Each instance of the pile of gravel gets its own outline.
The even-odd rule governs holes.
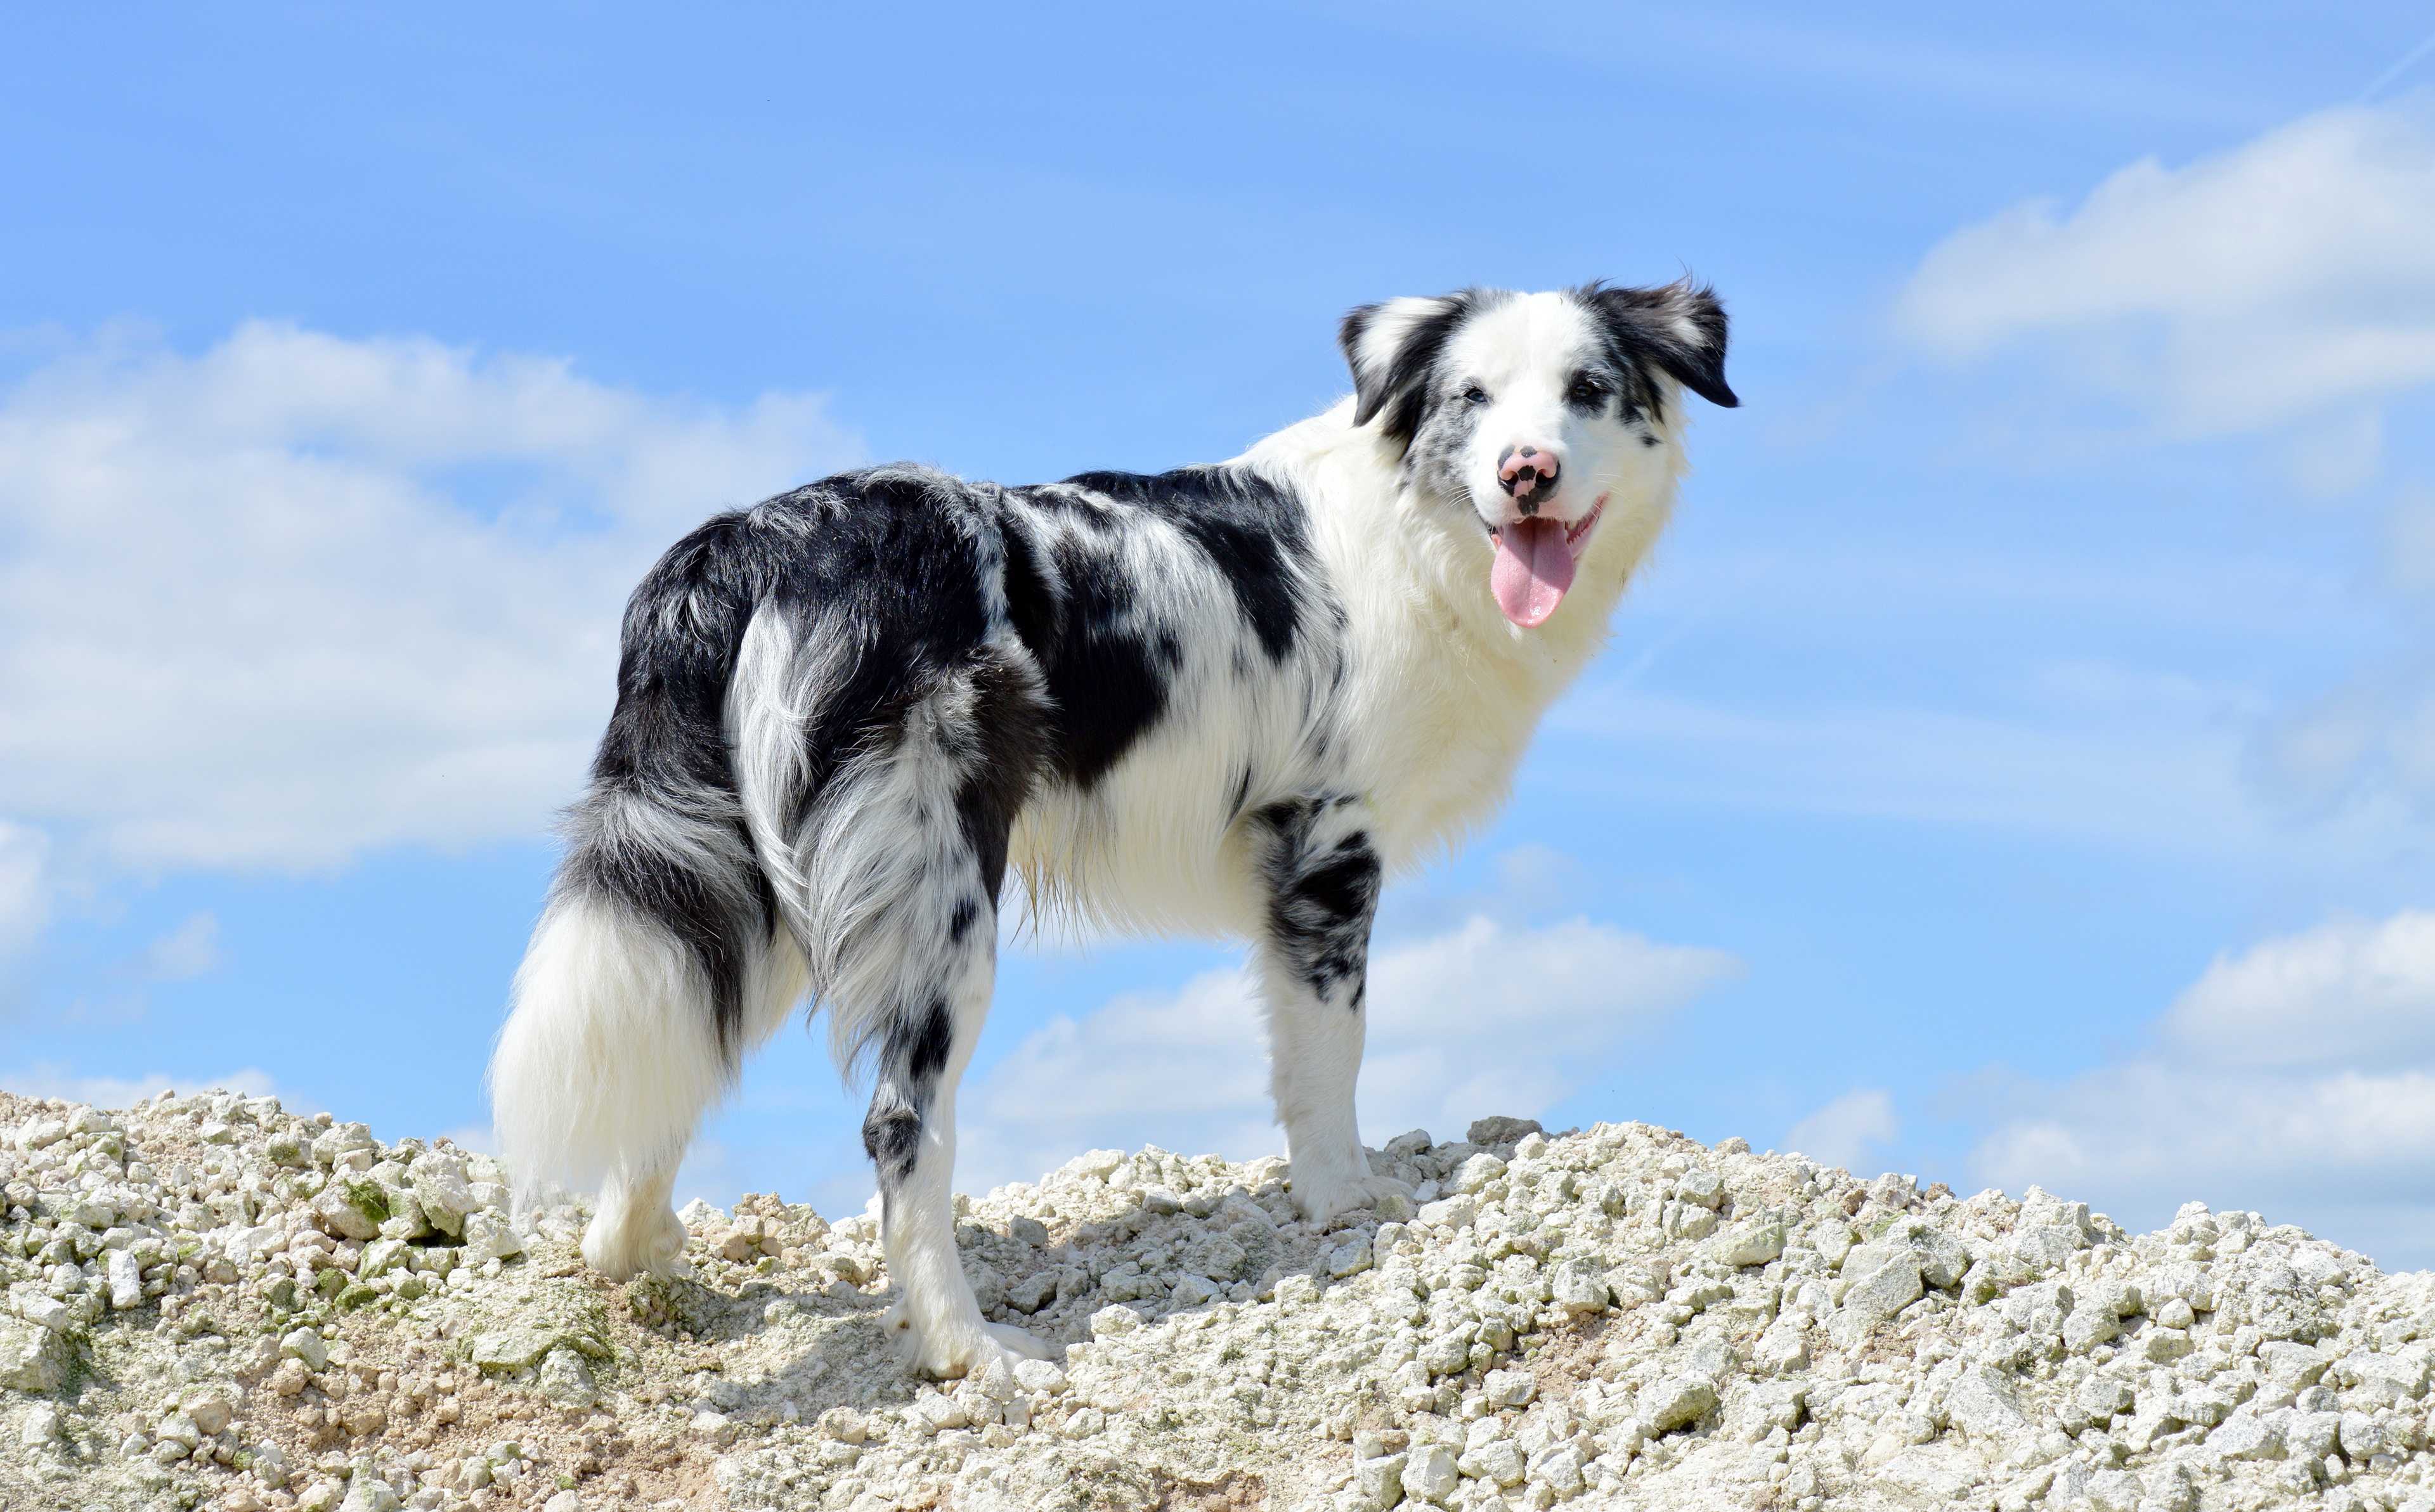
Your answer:
[[[2297,1229],[2189,1205],[2168,1229],[2139,1237],[2046,1194],[1954,1195],[1632,1124],[1546,1136],[1526,1121],[1486,1119],[1452,1144],[1415,1130],[1372,1157],[1421,1197],[1320,1232],[1293,1219],[1281,1163],[1095,1150],[1042,1180],[958,1200],[966,1265],[988,1310],[1065,1346],[1064,1358],[935,1384],[907,1378],[881,1338],[887,1284],[870,1212],[835,1223],[769,1196],[686,1210],[694,1280],[610,1285],[579,1263],[579,1211],[561,1204],[515,1219],[497,1166],[440,1141],[379,1144],[363,1125],[285,1114],[275,1101],[211,1091],[110,1112],[1,1095],[0,1506],[386,1512],[392,1508],[893,1508],[1463,1509],[1934,1506],[2159,1512],[2281,1506],[2435,1512],[2428,1395],[2435,1276],[2394,1276]]]

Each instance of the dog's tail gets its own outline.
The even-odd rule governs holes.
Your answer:
[[[494,1132],[522,1194],[562,1181],[588,1190],[609,1177],[639,1179],[674,1164],[700,1116],[733,1082],[743,1048],[774,1029],[805,990],[801,955],[781,922],[745,821],[724,714],[746,627],[763,593],[747,515],[716,517],[669,551],[634,593],[623,621],[617,702],[584,796],[565,816],[566,852],[519,973],[490,1072]]]

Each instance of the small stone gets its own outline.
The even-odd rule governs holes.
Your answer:
[[[215,1391],[205,1393],[191,1399],[185,1403],[185,1413],[204,1435],[216,1435],[227,1427],[233,1415],[233,1406],[225,1397]]]
[[[2309,1345],[2285,1341],[2271,1341],[2260,1347],[2257,1355],[2269,1380],[2277,1385],[2294,1389],[2315,1384],[2323,1376],[2329,1362],[2325,1353]]]
[[[2210,1452],[2227,1459],[2243,1460],[2264,1460],[2284,1458],[2283,1413],[2277,1412],[2263,1415],[2235,1414],[2209,1434],[2206,1442]]]
[[[1494,1370],[1487,1373],[1481,1387],[1482,1400],[1491,1411],[1526,1405],[1537,1392],[1536,1381],[1528,1372],[1520,1370]]]
[[[125,1250],[115,1250],[110,1254],[104,1267],[111,1306],[115,1311],[129,1311],[144,1305],[145,1299],[140,1269],[132,1255]]]
[[[66,1332],[72,1329],[76,1320],[75,1312],[63,1301],[27,1285],[12,1289],[12,1301],[19,1315],[28,1322],[55,1332]]]
[[[1492,1154],[1483,1151],[1466,1158],[1446,1179],[1444,1188],[1459,1195],[1470,1195],[1480,1192],[1491,1183],[1501,1178],[1507,1171],[1507,1163]]]
[[[1659,1381],[1643,1393],[1640,1403],[1642,1412],[1662,1432],[1683,1427],[1699,1419],[1717,1405],[1715,1388],[1707,1381],[1670,1375]]]
[[[2137,1342],[2141,1357],[2152,1363],[2165,1364],[2185,1357],[2192,1351],[2193,1344],[2186,1331],[2158,1327],[2143,1331]]]
[[[1051,1361],[1027,1359],[1018,1361],[1013,1367],[1014,1379],[1024,1392],[1036,1396],[1056,1396],[1067,1390],[1067,1378],[1064,1371]]]
[[[1501,1488],[1521,1485],[1525,1479],[1525,1458],[1518,1445],[1509,1439],[1492,1441],[1468,1450],[1458,1459],[1457,1468],[1463,1476],[1488,1481]]]
[[[282,1354],[299,1361],[309,1370],[318,1372],[326,1367],[329,1358],[328,1346],[319,1332],[310,1328],[299,1327],[281,1338],[279,1348]]]
[[[1490,1116],[1473,1122],[1466,1132],[1466,1143],[1482,1147],[1513,1143],[1529,1134],[1543,1132],[1543,1125],[1535,1120],[1503,1116]]]
[[[358,1471],[351,1480],[346,1495],[339,1508],[339,1512],[396,1512],[400,1505],[400,1499],[387,1482],[366,1471]]]
[[[1455,1451],[1443,1444],[1432,1444],[1411,1451],[1407,1455],[1400,1476],[1402,1489],[1407,1496],[1432,1503],[1442,1503],[1455,1490],[1459,1480]]]
[[[914,1412],[931,1433],[958,1429],[969,1425],[971,1418],[965,1408],[951,1398],[935,1392],[926,1392],[914,1402]]]
[[[336,1512],[345,1490],[337,1481],[322,1480],[308,1487],[298,1499],[296,1504],[297,1512]]]
[[[1716,1173],[1702,1168],[1695,1168],[1675,1178],[1676,1193],[1684,1202],[1701,1208],[1713,1210],[1720,1206],[1724,1194],[1722,1178]]]
[[[2101,1305],[2083,1305],[2072,1312],[2064,1321],[2063,1336],[2066,1349],[2075,1354],[2085,1354],[2098,1345],[2110,1342],[2120,1334],[2121,1329],[2117,1318],[2111,1309]]]
[[[1580,1260],[1565,1261],[1557,1267],[1551,1285],[1553,1304],[1568,1314],[1577,1314],[1602,1311],[1608,1304],[1610,1294],[1606,1282],[1594,1273]]]
[[[21,1427],[20,1440],[26,1448],[45,1448],[58,1438],[63,1426],[63,1417],[56,1406],[43,1402],[27,1413]]]
[[[2187,1301],[2176,1297],[2167,1299],[2153,1314],[2154,1322],[2162,1328],[2186,1331],[2195,1325],[2196,1314]]]
[[[1708,1241],[1710,1251],[1720,1263],[1736,1267],[1764,1264],[1780,1257],[1785,1249],[1787,1238],[1786,1228],[1780,1214],[1768,1213],[1733,1223]]]
[[[1402,1474],[1406,1457],[1398,1452],[1356,1462],[1356,1485],[1368,1505],[1382,1512],[1396,1505],[1403,1498]]]
[[[504,1214],[480,1210],[466,1216],[463,1222],[463,1259],[466,1263],[478,1264],[513,1256],[523,1251],[524,1244]]]

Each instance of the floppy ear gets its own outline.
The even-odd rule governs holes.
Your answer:
[[[1386,412],[1385,433],[1407,444],[1418,425],[1428,372],[1447,338],[1476,302],[1469,290],[1436,298],[1403,297],[1357,308],[1345,317],[1339,330],[1339,343],[1351,369],[1356,390],[1355,425],[1365,425]]]
[[[1721,407],[1737,407],[1738,400],[1724,380],[1724,363],[1728,335],[1727,316],[1712,289],[1685,278],[1670,284],[1649,288],[1609,288],[1593,284],[1576,293],[1597,311],[1610,336],[1626,353],[1654,362],[1687,388]]]

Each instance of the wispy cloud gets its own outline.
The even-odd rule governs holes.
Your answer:
[[[1784,1136],[1785,1147],[1828,1166],[1841,1166],[1862,1176],[1875,1175],[1870,1168],[1878,1152],[1899,1138],[1900,1125],[1890,1092],[1881,1089],[1861,1089],[1839,1096],[1796,1123]]]
[[[52,905],[49,868],[51,846],[48,836],[37,830],[0,818],[0,963],[32,941],[48,923]]]
[[[2065,382],[2124,401],[2180,430],[2206,435],[2284,426],[2297,414],[2384,398],[2435,379],[2435,134],[2424,105],[2329,110],[2282,126],[2235,149],[2174,169],[2150,158],[2119,170],[2067,212],[2049,199],[2026,202],[1948,237],[1926,255],[1895,307],[1899,330],[1925,349],[1966,360],[2027,340],[2043,340]]]
[[[168,983],[190,980],[213,971],[220,962],[218,919],[212,912],[206,911],[195,914],[150,943],[130,965],[130,974],[145,982]]]
[[[36,372],[0,403],[0,787],[14,823],[77,834],[101,868],[320,867],[398,841],[446,845],[536,832],[571,788],[608,704],[618,606],[643,566],[680,530],[708,513],[850,460],[855,450],[812,396],[771,395],[737,412],[598,385],[548,359],[478,353],[416,338],[349,339],[279,324],[250,323],[199,357],[110,337]],[[0,842],[0,923],[26,913],[24,865]]]

